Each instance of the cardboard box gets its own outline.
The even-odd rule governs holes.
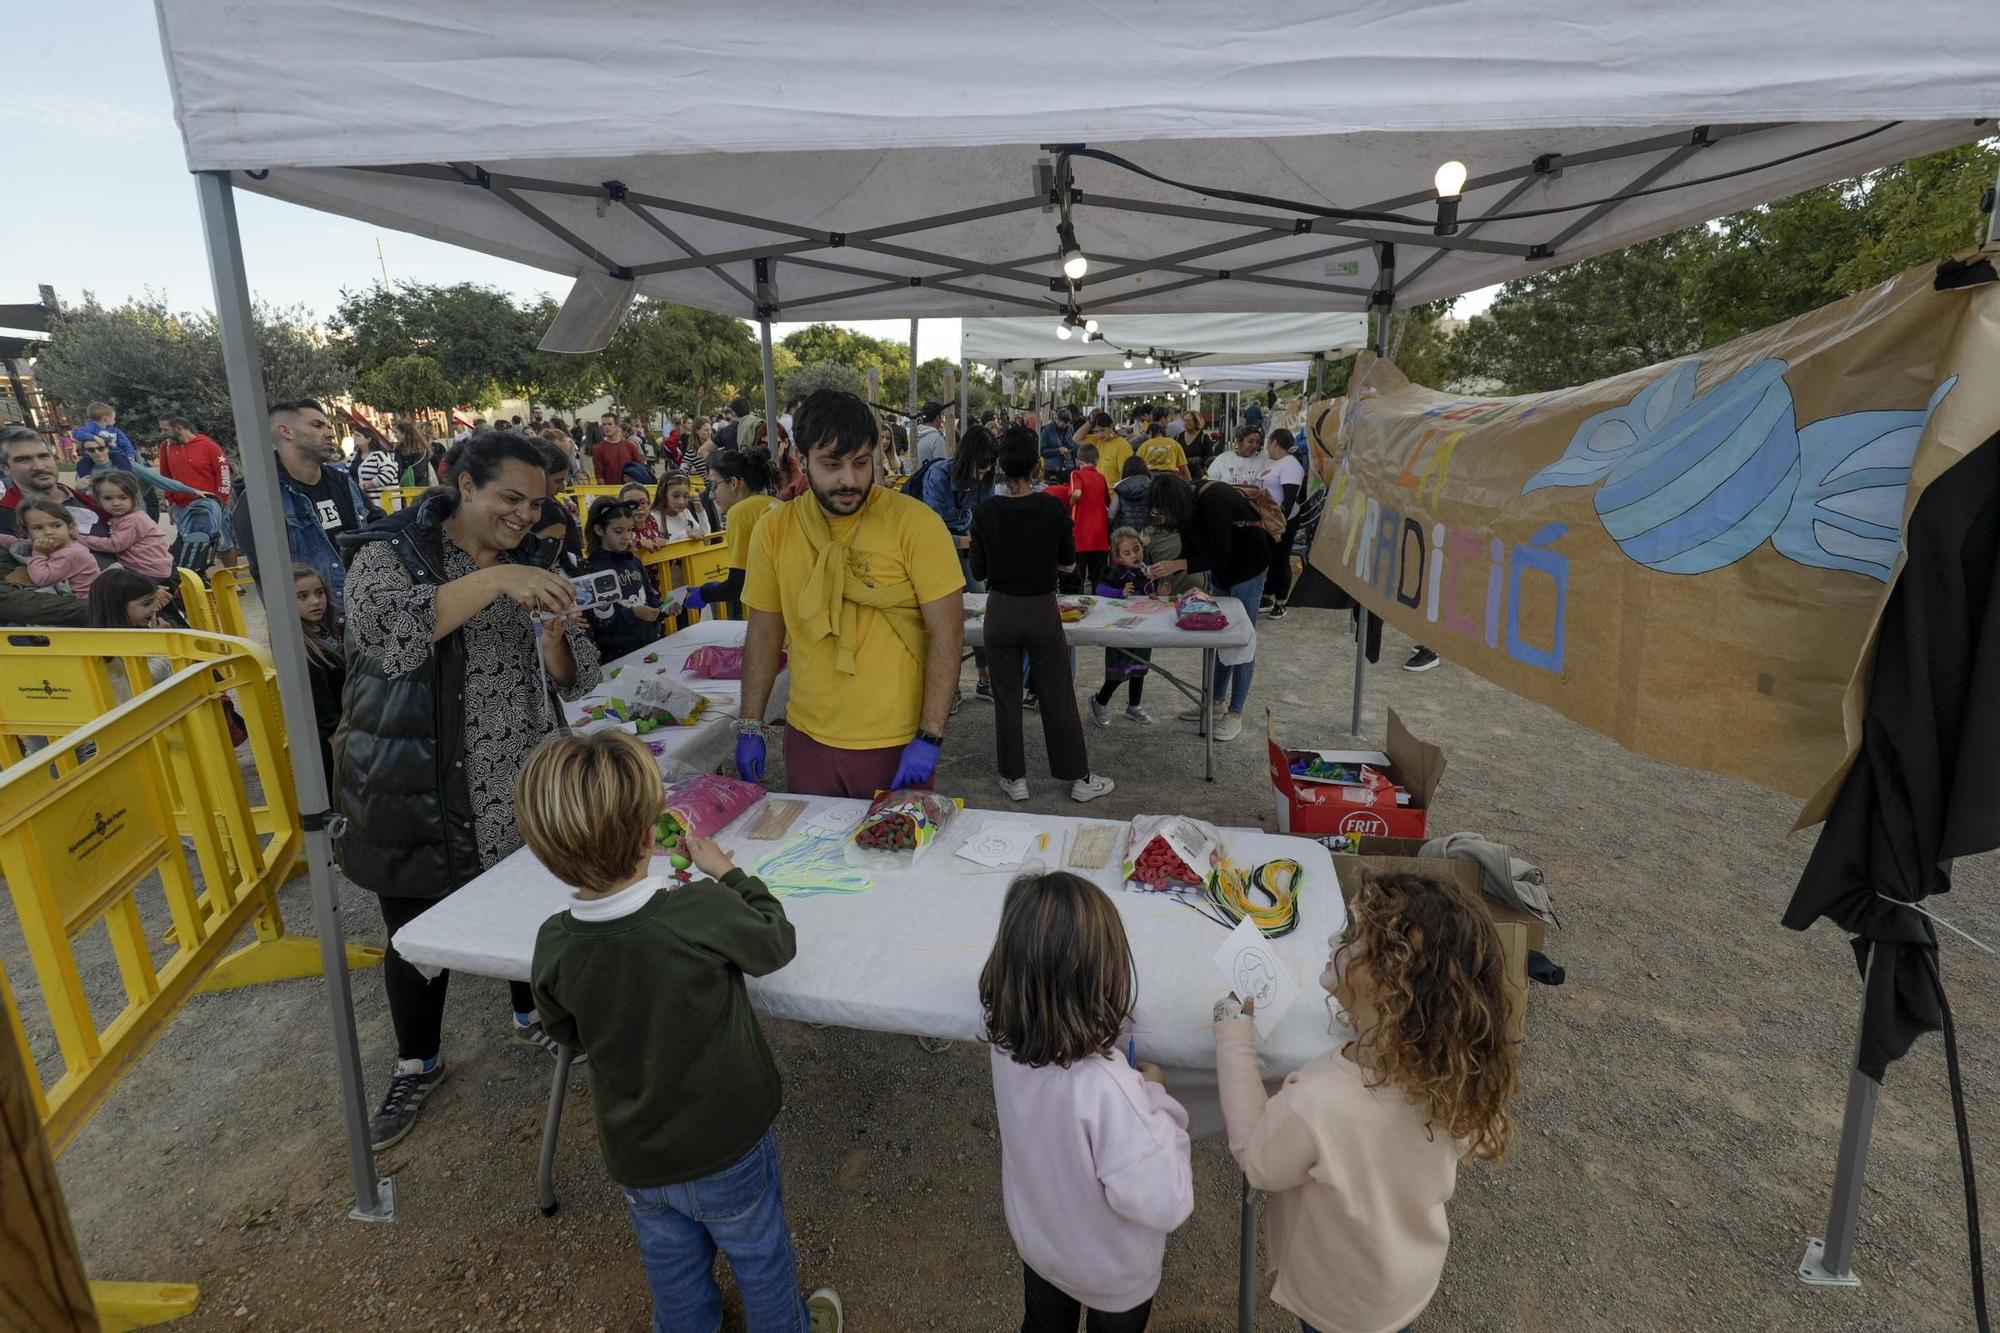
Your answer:
[[[1547,924],[1531,913],[1503,905],[1483,892],[1479,866],[1468,860],[1418,857],[1423,839],[1388,837],[1361,837],[1358,854],[1337,854],[1332,858],[1344,899],[1351,902],[1365,873],[1411,872],[1450,880],[1480,902],[1495,925],[1503,954],[1504,978],[1513,1000],[1508,1017],[1508,1036],[1517,1043],[1524,1040],[1528,982],[1526,969],[1528,951],[1543,949]]]
[[[1295,780],[1284,750],[1276,739],[1274,718],[1267,709],[1268,754],[1279,832],[1310,836],[1345,834],[1422,838],[1427,830],[1427,810],[1446,764],[1442,750],[1411,735],[1393,710],[1389,712],[1387,754],[1389,779],[1410,793],[1409,805],[1397,805],[1392,789],[1374,790]],[[1327,756],[1337,759],[1346,754],[1366,755],[1362,752],[1324,751]]]

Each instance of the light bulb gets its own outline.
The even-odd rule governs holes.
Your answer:
[[[1150,352],[1143,358],[1146,364],[1150,365],[1154,363],[1154,357]]]
[[[1132,359],[1129,355],[1123,358],[1123,366],[1128,369],[1132,367],[1133,363]]]
[[[1065,276],[1072,281],[1080,280],[1085,277],[1088,270],[1088,259],[1080,250],[1069,250],[1064,253],[1062,264]]]
[[[1063,340],[1067,340],[1071,338],[1071,330],[1067,322],[1063,321],[1058,323],[1057,336]]]
[[[1456,160],[1451,160],[1442,164],[1437,170],[1433,181],[1439,198],[1455,198],[1462,193],[1468,174],[1465,164]]]
[[[1093,318],[1087,318],[1084,322],[1084,327],[1086,332],[1095,335],[1099,329],[1098,321]]]

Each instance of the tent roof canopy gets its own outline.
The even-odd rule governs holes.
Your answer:
[[[1012,6],[884,0],[863,29],[843,7],[773,0],[752,24],[716,0],[648,11],[616,0],[497,0],[472,25],[454,1],[156,0],[170,83],[191,169],[232,169],[240,187],[568,274],[609,273],[642,293],[729,313],[805,319],[930,316],[1355,310],[1435,300],[1622,246],[1801,189],[1974,138],[2000,105],[2000,39],[1951,0],[1909,0],[1890,25],[1864,0],[1768,5],[1692,0],[1667,20],[1642,0],[1608,0],[1581,23],[1565,0],[1476,0],[1384,10],[1363,0],[1247,0],[1223,32],[1195,0],[1164,0],[1147,11],[1146,79],[1104,78],[1104,53],[1133,54],[1133,31],[1116,11],[1038,0]],[[1006,64],[1005,80],[917,78],[948,41]],[[1456,233],[1437,235],[1433,171],[1448,158],[1470,167]],[[1058,264],[1060,200],[1091,268],[1073,290]],[[268,73],[304,57],[314,65],[313,95]],[[1063,147],[1114,154],[1147,174]]]
[[[1368,334],[1365,315],[1320,313],[1251,315],[1107,316],[1092,339],[1058,337],[1056,320],[1045,318],[971,319],[964,323],[961,340],[962,358],[1008,370],[1112,370],[1150,354],[1160,361],[1187,367],[1217,363],[1258,362],[1323,353],[1341,357],[1365,347]]]
[[[1099,399],[1142,396],[1182,396],[1191,392],[1219,393],[1261,390],[1271,385],[1301,382],[1311,373],[1311,363],[1307,361],[1204,365],[1186,370],[1178,382],[1157,366],[1106,371],[1099,383]]]

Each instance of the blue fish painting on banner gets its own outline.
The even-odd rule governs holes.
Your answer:
[[[1536,473],[1523,488],[1523,495],[1545,487],[1598,485],[1594,507],[1606,530],[1628,557],[1652,569],[1675,574],[1705,574],[1739,560],[1767,540],[1785,557],[1808,566],[1846,570],[1886,582],[1899,549],[1899,532],[1911,464],[1926,421],[1957,380],[1947,376],[1922,409],[1848,412],[1798,428],[1784,360],[1758,360],[1702,393],[1694,391],[1700,359],[1680,361],[1627,403],[1593,414],[1579,426],[1562,458]]]
[[[1363,357],[1339,406],[1322,405],[1310,431],[1327,500],[1308,555],[1311,568],[1417,643],[1643,753],[1807,796],[1846,761],[1874,629],[1902,562],[1902,522],[1926,486],[2000,425],[2000,283],[1939,291],[1928,268],[1693,356],[1562,390],[1513,397],[1440,392],[1412,384],[1391,362]]]

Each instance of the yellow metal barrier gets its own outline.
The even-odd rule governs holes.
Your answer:
[[[48,1083],[28,1059],[27,1035],[11,983],[0,971],[0,990],[13,1043],[24,1053],[28,1093],[53,1151],[61,1152],[207,976],[223,963],[231,939],[269,908],[303,845],[278,724],[279,704],[267,659],[251,644],[172,631],[76,631],[70,648],[97,649],[93,657],[42,652],[49,671],[37,682],[18,669],[5,678],[10,727],[39,708],[56,721],[79,695],[109,696],[109,655],[131,680],[146,680],[149,655],[187,662],[161,682],[0,771],[0,863],[57,1049],[60,1074]],[[100,1320],[106,1328],[138,1327],[190,1312],[199,1296],[184,1284],[92,1284]],[[101,1017],[86,992],[77,944],[102,924],[124,993],[116,1012]],[[254,771],[285,831],[275,836],[258,834],[223,705],[231,697],[242,718]],[[141,893],[158,893],[173,924],[170,953],[157,963],[141,909]]]
[[[28,753],[28,744],[74,732],[117,708],[122,700],[152,686],[154,658],[169,673],[247,652],[259,666],[261,686],[275,699],[275,674],[263,649],[245,641],[197,631],[107,630],[13,631],[0,636],[0,763],[14,765]],[[289,933],[274,895],[254,919],[255,939],[222,961],[201,983],[202,992],[322,974],[321,952],[315,938]],[[269,839],[297,838],[296,804],[281,713],[272,707],[270,736],[281,761],[274,771],[258,765],[264,804],[247,806],[254,833]],[[173,786],[180,829],[191,836],[219,818],[186,783]],[[350,969],[380,964],[384,951],[372,946],[349,944],[345,952]],[[170,770],[181,773],[187,764],[178,733],[168,733],[157,743],[166,749]],[[191,607],[208,599],[187,589],[189,579],[200,590],[200,581],[183,571],[184,600]],[[297,853],[280,880],[302,870]],[[227,716],[220,737],[229,748]],[[237,700],[246,728],[250,719]],[[233,589],[223,594],[234,603]]]
[[[243,606],[245,590],[255,588],[246,563],[238,566],[214,568],[209,574],[208,581],[213,603],[217,632],[236,638],[248,638],[247,621]]]

